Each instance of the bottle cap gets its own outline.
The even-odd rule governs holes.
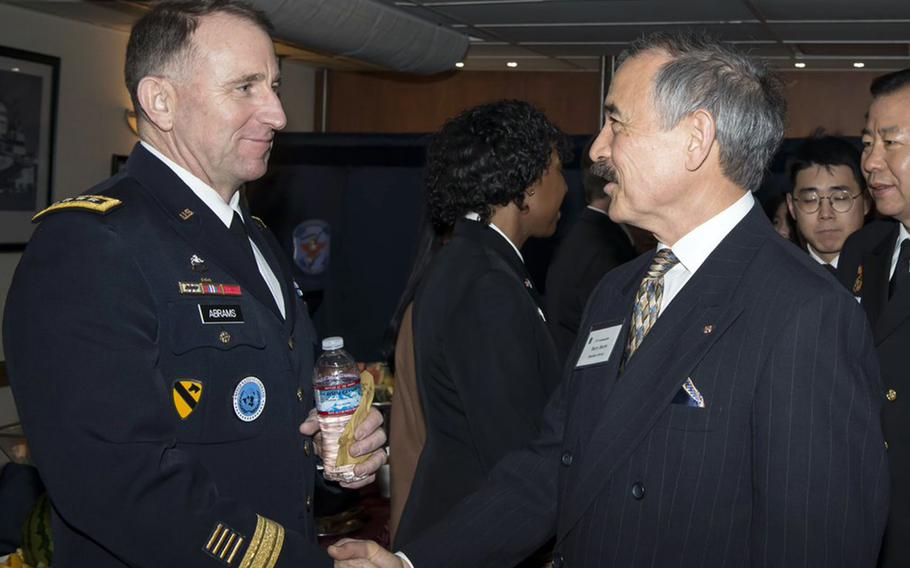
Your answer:
[[[340,349],[344,347],[344,341],[342,337],[334,336],[332,337],[327,337],[322,340],[322,348],[324,351]]]

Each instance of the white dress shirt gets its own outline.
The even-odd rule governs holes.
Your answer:
[[[491,222],[488,226],[502,236],[509,244],[514,250],[518,256],[522,263],[524,263],[523,257],[520,252],[518,248],[508,237],[501,229]],[[464,218],[470,220],[480,222],[480,215],[475,212],[470,212],[465,214]]]
[[[754,199],[751,193],[747,192],[732,205],[697,227],[678,240],[671,248],[662,243],[658,243],[657,250],[669,247],[680,261],[664,275],[664,287],[658,317],[666,308],[714,250],[736,225],[747,215],[754,205]]]
[[[834,257],[830,263],[821,258],[810,244],[806,243],[807,249],[811,257],[819,263],[823,265],[828,264],[832,266],[836,269],[838,266],[839,254]]]
[[[239,205],[240,194],[237,190],[232,197],[230,203],[226,203],[216,191],[190,172],[175,163],[149,144],[141,140],[143,147],[169,167],[218,218],[229,228],[233,219],[234,212],[238,213],[246,224],[250,221],[244,218]],[[285,305],[279,281],[256,244],[249,239],[259,271],[273,296],[282,316],[286,317]]]
[[[910,233],[904,225],[900,223],[900,227],[892,256],[889,276],[889,280],[893,277],[900,253],[900,246],[904,240],[910,238]]]

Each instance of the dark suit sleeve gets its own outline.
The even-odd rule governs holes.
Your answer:
[[[466,498],[439,523],[402,549],[415,568],[449,568],[478,567],[500,568],[515,565],[539,547],[555,533],[559,471],[568,396],[567,382],[562,382],[546,406],[541,433],[533,443],[507,455],[499,462],[482,488],[474,494]]]
[[[452,320],[445,339],[445,356],[460,397],[480,460],[488,471],[510,450],[522,447],[538,434],[542,411],[547,401],[546,383],[553,383],[552,377],[542,377],[538,360],[541,344],[535,336],[535,328],[544,330],[544,325],[526,292],[512,276],[500,271],[490,271],[479,278],[464,294],[452,311]]]
[[[237,548],[232,566],[238,566],[252,543],[259,543],[263,566],[275,566],[262,557],[280,554],[278,566],[296,564],[306,558],[313,565],[331,565],[325,554],[302,536],[260,516],[240,503],[222,497],[203,466],[177,447],[171,395],[157,368],[158,340],[170,330],[159,328],[156,303],[131,249],[114,230],[88,213],[58,213],[38,228],[17,271],[8,298],[3,333],[13,389],[33,456],[61,520],[86,535],[132,567],[205,567],[226,565],[203,550],[219,523],[246,539]]]
[[[755,393],[752,419],[753,451],[752,566],[874,566],[887,511],[888,487],[885,450],[880,424],[880,402],[878,365],[863,312],[847,294],[824,292],[792,313],[771,354]]]

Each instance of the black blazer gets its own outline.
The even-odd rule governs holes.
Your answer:
[[[879,418],[880,404],[877,362],[864,316],[854,301],[821,266],[775,234],[760,208],[756,207],[725,238],[666,309],[619,377],[618,370],[628,332],[631,303],[650,260],[648,254],[609,273],[594,291],[570,360],[576,360],[591,327],[623,326],[607,363],[572,370],[548,405],[542,434],[531,446],[504,458],[483,488],[460,504],[453,514],[403,550],[417,567],[510,566],[526,551],[556,532],[554,567],[844,566],[874,567],[887,511],[888,477]],[[705,399],[704,409],[678,403],[681,385],[690,377]]]
[[[563,364],[575,340],[586,303],[592,291],[603,276],[610,270],[635,258],[637,254],[627,234],[605,214],[585,208],[557,249],[547,273],[546,282],[546,304],[550,330],[557,348],[560,364]]]
[[[122,205],[104,215],[78,210],[48,214],[37,228],[18,267],[7,300],[3,335],[10,380],[32,453],[54,507],[54,566],[157,566],[210,567],[234,555],[232,567],[244,560],[262,566],[276,554],[293,565],[330,566],[332,561],[316,543],[311,509],[315,467],[311,442],[299,434],[298,427],[313,406],[312,381],[315,334],[302,301],[295,295],[290,268],[276,240],[255,222],[247,228],[281,283],[287,317],[283,319],[260,273],[221,221],[167,166],[137,144],[123,172],[88,192],[122,200]],[[240,420],[233,406],[239,383],[248,377],[258,378],[265,390],[261,414],[249,421]],[[240,295],[197,295],[181,293],[179,284],[205,281],[240,286]],[[184,419],[178,413],[180,381],[197,381],[198,403]],[[234,321],[203,319],[209,305],[235,313]]]
[[[539,433],[543,409],[559,378],[555,351],[527,271],[509,243],[494,230],[478,222],[463,220],[456,225],[453,237],[435,257],[416,294],[413,315],[416,374],[427,426],[427,437],[395,541],[406,544],[422,530],[440,519],[462,498],[477,489],[496,463],[509,451],[522,447]]]
[[[910,382],[908,356],[910,348],[910,294],[905,291],[888,300],[889,276],[892,256],[900,225],[893,220],[882,220],[871,223],[851,236],[845,244],[839,260],[838,271],[839,279],[860,300],[872,327],[874,343],[880,359],[883,388],[881,395],[884,406],[882,418],[891,472],[891,509],[882,552],[881,565],[890,568],[910,566]]]

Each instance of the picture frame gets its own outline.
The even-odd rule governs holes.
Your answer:
[[[34,229],[30,218],[49,205],[52,197],[53,161],[56,131],[60,58],[12,48],[0,46],[0,252],[23,251]]]

